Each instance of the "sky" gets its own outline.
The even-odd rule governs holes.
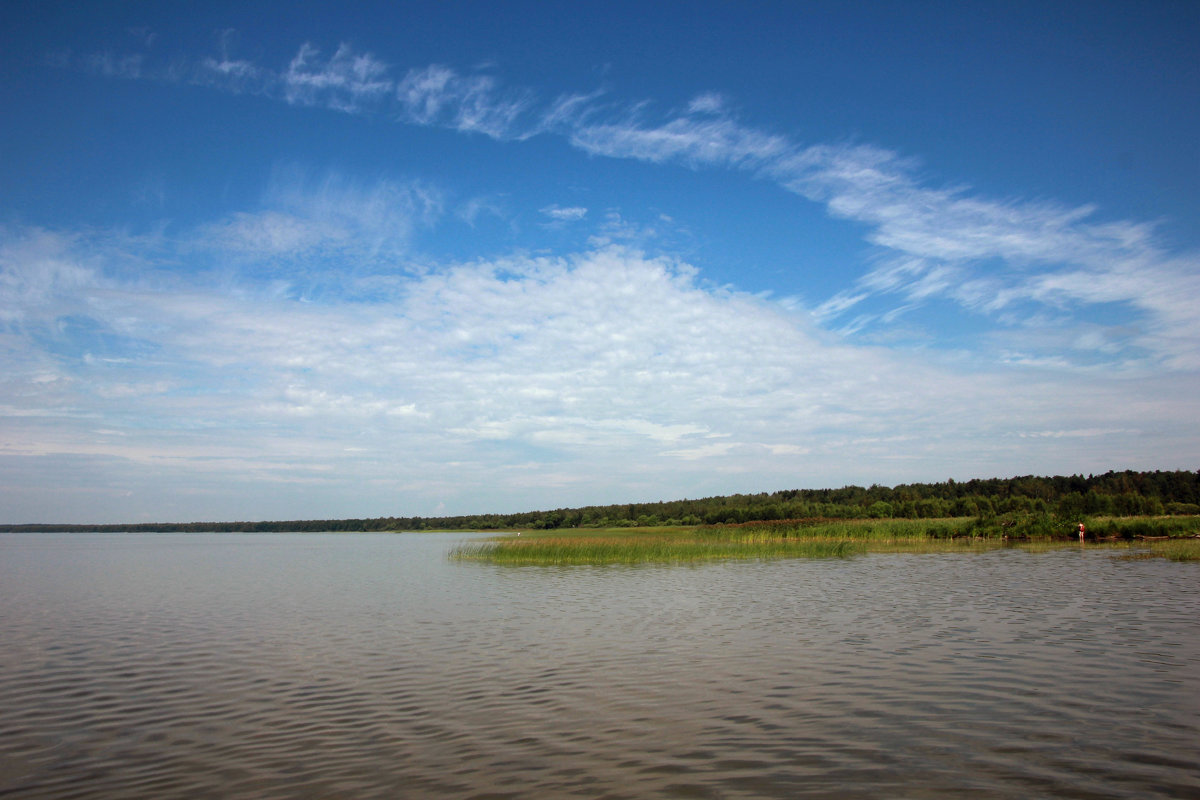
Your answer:
[[[1192,2],[435,2],[269,3],[11,2],[0,8],[0,523],[158,522],[467,515],[807,488],[1200,467],[1200,4]]]

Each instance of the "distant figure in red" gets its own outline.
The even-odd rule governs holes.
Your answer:
[[[1082,522],[1078,526],[1079,539],[1082,543],[1085,538],[1085,526]]]

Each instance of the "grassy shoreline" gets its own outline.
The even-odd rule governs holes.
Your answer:
[[[694,562],[786,558],[844,558],[871,552],[908,553],[974,552],[1016,546],[1039,550],[1079,544],[1073,525],[1051,519],[983,520],[972,518],[950,518],[930,520],[886,519],[852,520],[816,519],[690,527],[593,529],[519,532],[459,546],[450,552],[451,559],[509,565],[587,565]],[[1088,520],[1089,545],[1130,549],[1132,558],[1152,557],[1180,561],[1200,561],[1199,518],[1116,518]]]

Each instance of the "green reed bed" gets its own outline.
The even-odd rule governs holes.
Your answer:
[[[472,560],[504,565],[582,565],[693,562],[734,559],[759,559],[794,557],[815,558],[844,557],[865,551],[861,544],[845,541],[759,537],[748,537],[735,540],[696,537],[686,534],[661,535],[636,533],[619,535],[547,536],[516,537],[459,546],[451,552],[451,557],[458,560]]]
[[[916,519],[836,519],[817,518],[813,519],[772,521],[706,526],[696,528],[696,536],[733,541],[751,540],[763,537],[785,539],[846,539],[865,542],[910,540],[949,539],[976,535],[974,518]]]
[[[1163,517],[1098,517],[1086,521],[1088,534],[1101,538],[1133,540],[1138,539],[1187,539],[1200,535],[1200,518],[1193,516],[1165,516]]]
[[[1122,557],[1129,560],[1152,559],[1164,559],[1177,562],[1200,562],[1200,539],[1177,539],[1162,541],[1147,541],[1125,546],[1129,549]]]
[[[1182,540],[1150,543],[1150,550],[1154,555],[1171,561],[1182,562],[1195,562],[1200,561],[1200,540],[1190,539],[1192,540]]]
[[[512,565],[585,565],[687,562],[739,559],[846,557],[866,553],[930,553],[979,552],[1018,544],[1025,549],[1052,549],[1078,542],[1075,523],[1043,514],[1012,518],[882,519],[805,519],[689,527],[526,532],[525,536],[510,536],[459,546],[450,554],[453,559]],[[1200,540],[1181,538],[1196,530],[1197,518],[1172,518],[1102,519],[1087,520],[1090,544],[1095,547],[1096,537],[1113,547],[1134,540],[1149,545],[1150,556],[1184,561],[1200,558]],[[1158,536],[1169,537],[1161,541],[1147,541]]]
[[[1077,527],[1080,522],[1086,523],[1088,541],[1117,540],[1187,539],[1200,535],[1200,516],[1122,517],[1098,517],[1066,518],[1051,514],[1027,513],[996,516],[925,519],[800,520],[750,523],[740,526],[713,526],[721,528],[769,531],[782,536],[793,535],[844,538],[867,541],[948,540],[969,539],[973,540],[1078,541]]]

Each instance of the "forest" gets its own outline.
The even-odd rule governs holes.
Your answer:
[[[972,516],[985,521],[1002,515],[1049,514],[1065,519],[1200,514],[1200,471],[1111,471],[1101,475],[997,478],[865,487],[851,485],[836,489],[799,489],[658,502],[564,508],[508,514],[483,514],[443,517],[398,516],[363,519],[64,525],[48,524],[0,524],[1,532],[67,531],[72,532],[160,531],[165,532],[342,532],[596,528],[674,526],[807,519],[925,519]]]

